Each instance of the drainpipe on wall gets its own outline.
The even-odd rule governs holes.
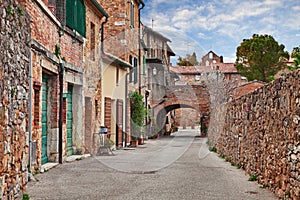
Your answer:
[[[63,162],[63,142],[63,85],[64,67],[64,63],[63,63],[60,58],[59,66],[58,64],[59,70],[58,68],[59,74],[59,86],[60,90],[59,103],[59,163],[62,164]]]
[[[139,58],[139,73],[138,71],[139,75],[139,94],[141,94],[141,76],[142,72],[141,67],[142,67],[141,54],[141,19],[139,18],[141,18],[140,14],[141,16],[141,11],[144,7],[145,5],[142,1],[141,4],[142,2],[142,7],[138,9],[138,23],[139,21],[138,30],[139,46],[139,54],[138,52]]]
[[[125,115],[125,147],[127,147],[127,136],[128,120],[128,115],[127,110],[128,112],[128,83],[127,85],[128,81],[128,77],[130,74],[131,73],[126,73],[125,80],[125,84],[126,82],[125,87],[125,111],[127,114]]]
[[[109,17],[105,16],[105,20],[106,21],[102,22],[101,27],[101,53],[104,54],[105,54],[104,49],[104,25],[108,22],[108,18]]]
[[[28,118],[29,122],[28,125],[29,129],[28,133],[29,145],[29,149],[28,154],[29,152],[28,159],[28,173],[31,174],[31,170],[32,164],[31,160],[32,148],[32,56],[31,47],[30,49],[30,58],[29,75],[29,114]],[[28,176],[29,178],[30,180],[30,176]]]

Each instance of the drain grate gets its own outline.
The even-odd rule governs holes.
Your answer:
[[[132,172],[128,172],[131,174],[154,174],[158,171],[130,171]]]
[[[246,191],[246,193],[253,194],[258,194],[258,192],[254,191]]]

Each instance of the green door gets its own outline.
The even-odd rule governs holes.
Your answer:
[[[73,87],[72,85],[68,85],[67,102],[67,136],[66,140],[67,144],[66,143],[67,156],[69,156],[73,154],[72,143],[72,121],[73,117],[72,112],[72,95]]]
[[[42,151],[41,160],[42,164],[48,162],[47,151],[47,86],[48,76],[44,74],[42,76]]]

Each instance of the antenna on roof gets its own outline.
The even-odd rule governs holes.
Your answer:
[[[153,17],[152,20],[152,28],[153,30],[154,21]]]

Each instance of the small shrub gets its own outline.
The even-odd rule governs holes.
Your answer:
[[[208,149],[213,152],[217,152],[217,149],[215,147],[212,147]]]
[[[225,160],[227,163],[229,160],[229,158],[226,157]]]
[[[242,167],[240,166],[242,165],[238,164],[236,165],[237,169],[240,169]]]
[[[22,7],[20,6],[18,6],[18,11],[21,16],[24,16],[24,11]]]
[[[232,162],[231,161],[231,166],[236,166],[236,163]]]
[[[6,10],[7,14],[9,15],[13,14],[13,10],[12,6],[9,5]]]
[[[263,189],[267,188],[267,186],[263,184],[264,185],[262,185],[259,187]]]
[[[249,181],[256,181],[257,180],[257,176],[255,175],[251,175],[248,180]]]
[[[30,198],[28,194],[24,193],[23,196],[23,200],[29,200]]]
[[[219,157],[223,159],[225,159],[225,156],[222,154],[220,154]]]

